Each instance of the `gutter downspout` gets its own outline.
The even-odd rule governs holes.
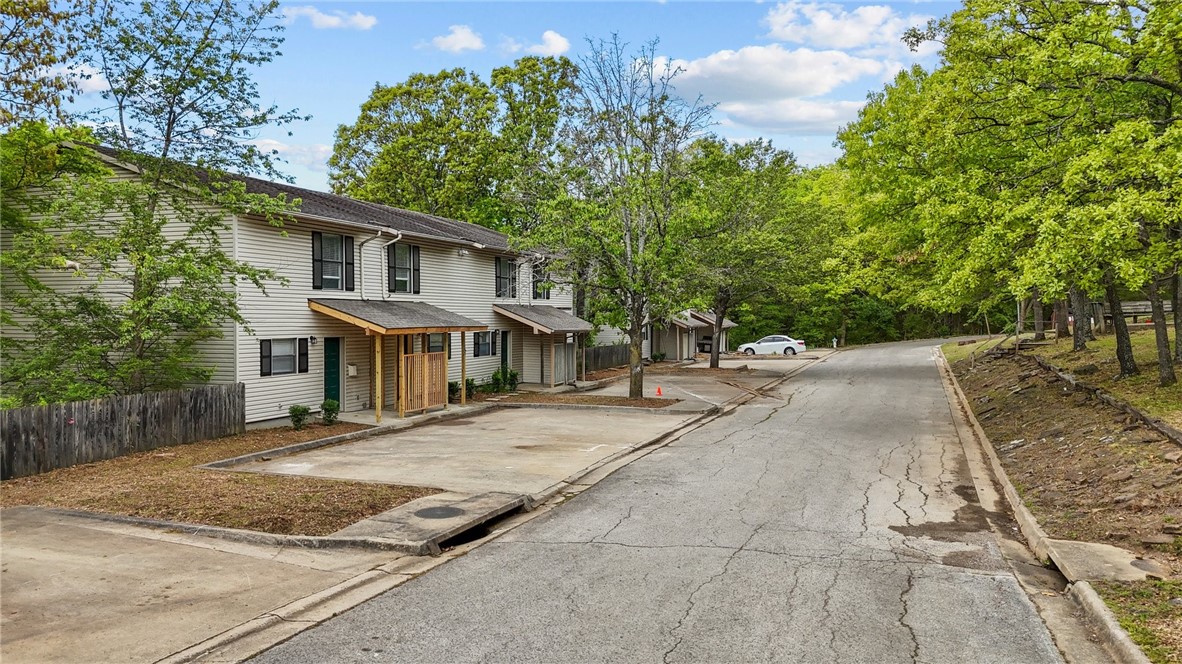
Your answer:
[[[379,238],[383,235],[384,229],[378,228],[375,235],[361,242],[358,247],[360,272],[360,293],[362,301],[366,299],[365,288],[365,275],[366,271],[364,265],[364,246],[370,242]]]

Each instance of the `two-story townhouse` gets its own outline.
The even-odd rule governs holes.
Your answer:
[[[221,338],[203,342],[202,358],[214,368],[213,382],[245,383],[247,423],[284,418],[290,405],[301,404],[317,409],[324,399],[336,399],[344,412],[373,409],[379,422],[383,412],[401,415],[447,405],[448,381],[487,381],[497,369],[516,370],[523,382],[553,385],[574,381],[577,347],[592,325],[572,315],[570,290],[548,285],[544,256],[514,252],[505,235],[477,225],[253,178],[243,178],[248,192],[301,200],[282,231],[258,217],[228,215],[223,246],[237,259],[287,278],[287,285],[262,292],[250,286],[237,286],[238,306],[250,329],[228,322]],[[119,178],[130,173],[112,150],[97,148]]]

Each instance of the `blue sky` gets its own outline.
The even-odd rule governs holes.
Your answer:
[[[916,61],[930,67],[939,57],[934,48],[911,54],[898,40],[905,27],[951,13],[958,3],[940,2],[646,2],[284,2],[287,27],[282,56],[256,73],[263,100],[313,115],[312,121],[258,136],[260,144],[278,149],[289,162],[285,169],[304,187],[327,190],[327,162],[337,125],[351,123],[375,83],[393,84],[416,72],[433,72],[456,67],[468,68],[486,78],[491,70],[532,52],[576,58],[587,50],[586,39],[618,35],[635,46],[654,38],[659,39],[658,52],[685,68],[677,83],[680,94],[718,104],[714,131],[731,139],[770,138],[777,147],[792,150],[801,162],[812,165],[832,161],[839,152],[832,145],[837,128],[854,117],[869,91],[877,90],[902,67]]]

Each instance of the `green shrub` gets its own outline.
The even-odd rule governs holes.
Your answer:
[[[658,362],[663,361],[666,357],[666,353],[663,352],[651,353],[651,358],[654,362]]]
[[[296,404],[289,407],[288,411],[292,424],[294,430],[302,430],[306,425],[310,415],[311,410],[308,406]]]
[[[465,385],[468,398],[472,398],[475,394],[477,390],[477,385],[475,379],[471,378],[467,378]]]
[[[460,397],[460,385],[459,381],[448,381],[448,402],[453,403],[458,402]]]
[[[502,392],[515,391],[520,382],[518,372],[504,368],[498,368],[492,375],[488,384],[489,391],[496,392]]]
[[[337,400],[331,399],[325,399],[321,405],[321,418],[324,424],[331,425],[337,421],[340,410],[340,404]]]

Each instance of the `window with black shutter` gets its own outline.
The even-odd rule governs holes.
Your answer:
[[[517,277],[516,262],[508,258],[497,257],[495,262],[496,278],[496,297],[503,298],[517,298]]]
[[[419,294],[421,290],[421,268],[420,247],[399,243],[387,246],[388,274],[387,278],[388,290],[390,292]]]
[[[492,356],[496,354],[496,334],[490,330],[486,332],[475,332],[473,335],[473,356],[477,357]]]
[[[283,375],[309,372],[309,341],[306,336],[296,338],[268,339],[260,340],[260,376],[266,376]]]
[[[313,266],[312,287],[318,290],[342,290],[351,291],[355,289],[354,244],[352,237],[318,232],[312,232],[312,262]]]

